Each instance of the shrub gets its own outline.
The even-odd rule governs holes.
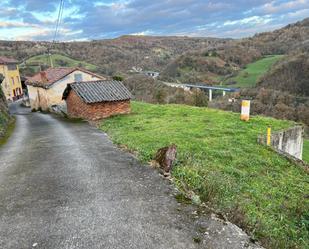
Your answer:
[[[119,81],[123,81],[124,79],[124,77],[118,75],[114,75],[116,76],[113,76],[113,80]]]

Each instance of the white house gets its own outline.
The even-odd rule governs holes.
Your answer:
[[[55,106],[64,106],[66,102],[62,100],[62,96],[65,89],[69,83],[78,82],[90,81],[105,80],[105,78],[101,76],[81,68],[75,68],[62,67],[58,68],[50,68],[44,71],[38,73],[26,81],[31,108],[34,110],[38,110],[40,109],[45,111],[50,110]]]
[[[149,71],[145,71],[144,74],[145,75],[149,77],[154,78],[154,79],[159,77],[160,73],[159,72]]]

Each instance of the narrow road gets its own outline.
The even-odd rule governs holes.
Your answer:
[[[171,248],[197,248],[197,244],[193,240],[194,233],[191,226],[181,218],[175,198],[171,196],[173,192],[170,184],[151,169],[141,165],[130,155],[120,151],[112,144],[105,134],[85,123],[69,122],[48,114],[32,113],[14,103],[10,108],[17,118],[15,131],[9,141],[0,150],[0,248],[6,249],[11,248],[53,248],[57,249],[68,248],[139,248],[143,249],[150,248],[158,249]]]

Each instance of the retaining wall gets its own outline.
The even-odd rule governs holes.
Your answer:
[[[286,153],[291,156],[298,159],[302,160],[303,148],[303,142],[304,128],[301,126],[295,126],[295,127],[284,130],[277,132],[272,133],[271,136],[271,146],[277,151]],[[265,145],[267,144],[267,139],[266,135],[262,136],[258,136],[258,142]]]

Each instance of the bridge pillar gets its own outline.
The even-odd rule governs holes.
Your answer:
[[[212,89],[209,89],[209,102],[213,101],[212,100]]]
[[[225,90],[224,92],[223,90],[223,96],[227,95],[226,94]]]

